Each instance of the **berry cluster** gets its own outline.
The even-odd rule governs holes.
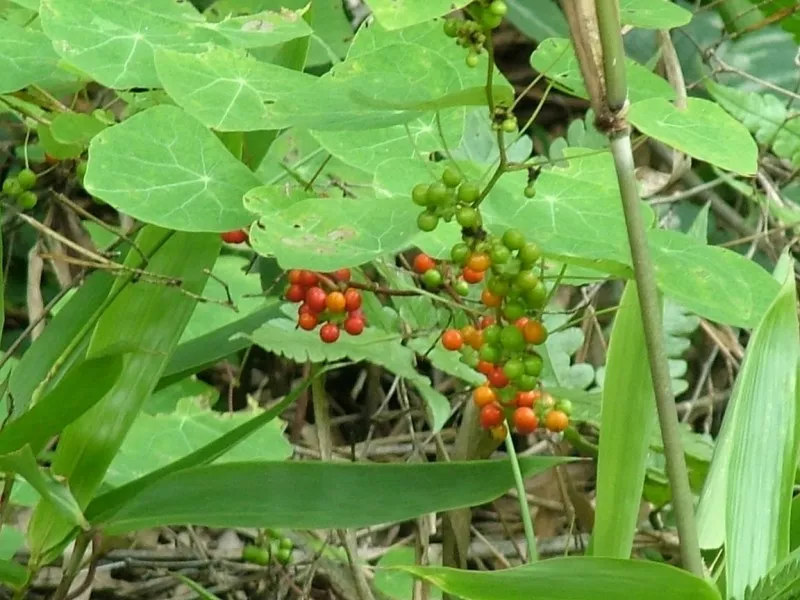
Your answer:
[[[305,270],[291,270],[288,274],[289,284],[285,292],[285,298],[294,303],[301,303],[298,312],[298,326],[302,329],[308,331],[314,330],[320,322],[324,323],[319,330],[320,339],[326,343],[336,342],[340,336],[340,326],[350,335],[356,336],[362,333],[366,325],[366,319],[361,309],[362,297],[358,290],[347,286],[351,276],[350,270],[345,268],[327,275]]]
[[[37,204],[38,198],[33,189],[37,182],[37,174],[29,168],[25,168],[19,172],[16,176],[10,176],[3,181],[2,188],[3,193],[12,198],[14,198],[17,204],[23,211],[34,208]]]
[[[478,63],[478,56],[484,49],[487,37],[490,31],[498,27],[507,12],[507,6],[503,0],[479,0],[471,4],[468,8],[468,12],[474,20],[464,20],[464,21],[449,19],[444,22],[444,32],[448,37],[455,38],[459,45],[469,50],[466,60],[467,67],[476,67]]]
[[[248,545],[243,548],[242,553],[242,559],[246,562],[256,564],[263,566],[269,565],[273,559],[281,565],[287,565],[291,562],[294,545],[293,541],[289,538],[282,537],[273,530],[271,534],[268,532],[262,545]]]
[[[452,167],[447,167],[444,171],[440,180],[430,184],[420,183],[413,187],[411,194],[412,200],[415,204],[424,208],[417,218],[417,226],[421,231],[428,232],[435,230],[441,221],[450,222],[454,219],[464,228],[476,232],[481,226],[482,222],[478,210],[473,206],[480,198],[480,187],[474,182],[464,181],[460,172]]]

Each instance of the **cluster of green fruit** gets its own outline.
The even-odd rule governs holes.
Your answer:
[[[480,199],[481,189],[475,182],[464,181],[460,172],[452,167],[447,167],[439,180],[429,184],[421,183],[414,186],[411,192],[412,201],[417,205],[425,208],[417,217],[417,226],[421,231],[428,232],[435,230],[441,221],[450,222],[455,218],[459,225],[468,230],[477,231],[482,225],[480,214],[474,206]]]
[[[268,565],[274,561],[282,565],[287,565],[291,562],[294,545],[291,539],[279,535],[275,532],[270,533],[268,532],[264,541],[263,545],[248,545],[243,548],[242,553],[242,559],[246,562],[264,566]]]
[[[3,193],[16,201],[17,205],[23,210],[28,210],[33,208],[37,205],[38,198],[36,194],[33,190],[37,182],[37,174],[29,168],[24,168],[15,176],[9,176],[3,181],[2,188]]]
[[[461,20],[449,19],[445,20],[443,28],[446,35],[457,40],[457,44],[469,50],[466,60],[467,67],[476,67],[478,63],[478,56],[484,49],[487,37],[493,29],[498,28],[507,12],[507,6],[503,0],[479,0],[469,5],[466,10],[473,20]]]

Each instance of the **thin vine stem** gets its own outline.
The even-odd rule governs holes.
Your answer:
[[[539,558],[534,529],[526,492],[517,454],[514,446],[509,427],[507,427],[505,442],[505,447],[510,460],[520,507],[521,516],[527,545],[528,549],[527,554],[527,562],[536,562]]]

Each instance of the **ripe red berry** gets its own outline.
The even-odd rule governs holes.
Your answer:
[[[515,410],[513,416],[513,421],[516,431],[521,434],[529,434],[535,431],[538,426],[538,418],[532,409],[528,407],[520,407]]]
[[[509,379],[506,375],[504,371],[501,367],[498,366],[493,368],[491,372],[486,376],[492,386],[499,389],[504,387],[509,384]]]
[[[291,302],[295,303],[303,301],[305,297],[306,293],[304,288],[298,284],[291,284],[287,289],[285,295],[286,299]]]
[[[224,242],[232,244],[240,244],[246,242],[248,239],[248,234],[245,230],[242,229],[225,232],[220,234],[220,236]]]
[[[362,299],[361,295],[358,290],[352,288],[348,288],[345,292],[344,296],[345,298],[345,309],[351,313],[361,308],[362,303]]]
[[[492,317],[488,316],[483,316],[485,317],[482,317],[479,323],[479,328],[481,329],[485,329],[494,324],[496,320]]]
[[[465,267],[462,271],[462,277],[467,283],[474,284],[478,283],[483,280],[484,276],[483,272],[477,271],[469,267]]]
[[[460,350],[464,342],[463,337],[460,331],[456,329],[447,329],[442,336],[442,345],[448,350],[455,351]]]
[[[337,341],[339,337],[340,333],[339,328],[336,324],[329,322],[322,326],[320,330],[320,336],[321,340],[325,343],[333,343]]]
[[[317,316],[315,314],[308,312],[298,315],[298,323],[301,328],[307,331],[313,330],[316,326],[318,322]]]
[[[300,315],[305,314],[313,314],[315,315],[318,314],[311,310],[311,308],[306,304],[308,303],[303,302],[300,306],[298,310],[298,314]]]
[[[332,273],[332,277],[337,281],[342,282],[347,282],[351,279],[351,274],[350,269],[346,268],[342,268]]]
[[[345,311],[346,302],[344,294],[338,291],[334,291],[329,293],[326,298],[326,305],[327,309],[334,313],[341,313]]]
[[[310,287],[314,286],[318,283],[319,279],[318,275],[311,271],[305,270],[301,270],[299,277],[299,283],[305,287]]]
[[[315,313],[322,312],[326,306],[327,295],[323,289],[315,286],[308,289],[305,297],[305,301],[311,311]]]
[[[434,260],[426,254],[422,253],[415,257],[413,264],[413,267],[416,272],[420,274],[423,274],[429,270],[435,268],[436,264]]]
[[[356,316],[350,316],[345,320],[344,324],[344,328],[347,333],[354,336],[360,335],[363,331],[365,327],[365,323],[363,318]]]
[[[502,409],[495,403],[484,405],[480,412],[480,423],[482,428],[486,429],[490,429],[499,425],[503,422],[504,417]]]
[[[532,390],[528,391],[518,391],[514,400],[517,407],[522,407],[533,408],[537,401],[541,396],[541,392],[537,390]]]
[[[288,272],[288,280],[290,284],[301,284],[302,271],[297,269],[293,269]]]
[[[495,366],[489,362],[484,360],[480,360],[476,368],[477,371],[487,376],[495,369]]]

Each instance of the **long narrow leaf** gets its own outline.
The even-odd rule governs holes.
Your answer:
[[[655,419],[653,390],[642,325],[639,300],[635,282],[631,280],[626,285],[614,323],[609,345],[606,372],[603,387],[601,429],[599,449],[595,527],[592,539],[592,554],[599,557],[626,558],[630,555],[640,507],[650,441],[650,435]]]
[[[800,345],[793,261],[785,254],[776,268],[776,276],[782,285],[780,292],[753,333],[731,399],[731,404],[738,404],[736,427],[727,480],[728,488],[725,518],[726,583],[729,597],[743,598],[746,587],[754,585],[789,553],[789,542],[791,503],[798,449],[796,382]]]

